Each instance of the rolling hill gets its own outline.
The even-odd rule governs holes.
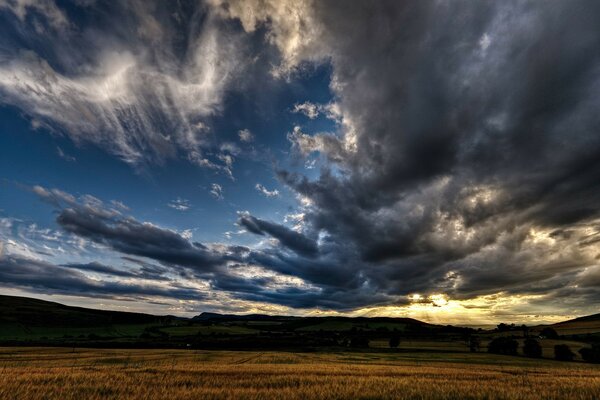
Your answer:
[[[586,316],[573,319],[553,324],[551,327],[555,329],[559,335],[573,335],[592,334],[600,332],[600,314],[593,314],[595,315]]]
[[[220,348],[306,348],[350,346],[353,339],[363,337],[386,348],[390,336],[400,335],[403,341],[430,341],[440,344],[454,342],[464,347],[465,336],[477,334],[486,341],[498,334],[495,330],[483,331],[462,327],[434,325],[410,318],[364,317],[345,317],[333,316],[317,317],[275,316],[259,314],[236,315],[232,314],[203,313],[192,318],[186,318],[74,307],[37,299],[0,295],[0,345],[33,345],[107,347],[175,347]],[[586,340],[572,336],[583,334],[592,340],[600,335],[600,313],[551,325],[561,335],[568,336],[564,339]],[[531,327],[532,333],[541,330],[544,326]],[[520,334],[520,329],[507,334]]]
[[[98,345],[99,341],[106,345],[126,346],[126,344],[168,346],[184,346],[188,343],[201,341],[208,346],[246,346],[249,335],[254,336],[254,342],[265,336],[268,347],[279,341],[281,346],[289,346],[299,342],[316,344],[331,343],[339,339],[339,335],[350,335],[365,334],[375,337],[389,336],[393,332],[401,332],[405,335],[448,333],[460,333],[467,328],[433,325],[410,318],[320,317],[275,316],[259,314],[236,315],[232,314],[203,313],[193,318],[184,318],[74,307],[37,299],[11,296],[0,296],[0,341],[6,344],[15,343],[62,345],[73,344]]]
[[[66,337],[73,336],[99,335],[124,336],[135,334],[139,335],[146,327],[163,323],[178,318],[170,316],[158,316],[146,314],[84,308],[68,306],[62,304],[31,298],[0,295],[0,340],[12,340]]]
[[[93,309],[69,306],[58,303],[23,297],[0,295],[0,324],[14,323],[35,326],[61,326],[65,325],[74,326],[97,326],[109,324],[136,323],[152,323],[163,317],[159,317],[148,314]]]

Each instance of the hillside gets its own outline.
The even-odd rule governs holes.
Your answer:
[[[295,330],[306,331],[335,331],[357,329],[381,329],[398,330],[402,331],[413,328],[428,328],[433,329],[442,327],[430,324],[425,322],[410,318],[370,317],[349,317],[333,316],[311,317],[276,316],[261,314],[254,314],[242,315],[210,313],[206,312],[192,318],[195,321],[200,321],[218,323],[236,323],[249,322],[252,324],[270,325],[285,325]]]
[[[441,349],[445,351],[466,350],[465,338],[476,333],[484,344],[500,333],[496,330],[478,331],[471,328],[435,325],[409,318],[327,316],[323,317],[275,316],[259,314],[236,315],[232,314],[204,313],[192,318],[184,318],[66,306],[58,303],[22,297],[0,296],[0,345],[38,345],[88,347],[142,347],[228,349],[304,349],[354,347],[366,341],[371,343],[371,347],[387,348],[390,337],[399,335],[405,345],[414,342],[416,347]],[[600,315],[592,315],[551,325],[562,335],[567,335],[560,340],[573,340],[594,341],[600,332]],[[516,330],[499,334],[519,335],[522,331]],[[539,332],[545,326],[531,327],[531,332]]]
[[[53,302],[23,297],[0,295],[0,324],[21,324],[31,326],[98,326],[110,324],[122,324],[153,323],[162,317],[146,314],[93,309],[69,306]]]
[[[143,324],[152,323],[162,318],[155,315],[119,311],[99,310],[88,308],[67,306],[59,303],[23,297],[0,295],[0,324],[14,323],[35,326],[100,326],[110,324]]]
[[[600,314],[593,314],[595,315],[586,316],[573,319],[553,324],[551,327],[555,329],[560,335],[576,335],[600,333]]]
[[[174,317],[163,317],[146,314],[84,308],[68,306],[58,303],[30,298],[0,295],[0,340],[37,340],[41,338],[48,339],[63,337],[88,336],[111,336],[122,337],[141,334],[146,327],[163,323],[177,318]]]
[[[461,335],[466,328],[443,327],[408,318],[318,317],[275,316],[258,314],[239,315],[210,313],[203,313],[193,318],[185,318],[72,307],[53,302],[21,297],[0,296],[0,340],[7,344],[35,344],[114,347],[183,347],[191,345],[208,348],[272,348],[335,346],[340,342],[348,343],[354,337],[360,335],[385,342],[394,331],[407,337],[428,336],[443,334]]]

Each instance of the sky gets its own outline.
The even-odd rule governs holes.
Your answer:
[[[600,3],[593,1],[402,1],[210,0],[202,1],[0,0],[0,293],[32,297],[95,308],[190,316],[203,312],[412,317],[435,323],[475,324],[554,322],[600,311]]]

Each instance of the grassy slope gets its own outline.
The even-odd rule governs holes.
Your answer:
[[[148,326],[157,325],[160,320],[164,318],[146,314],[91,309],[67,306],[62,304],[29,298],[0,295],[0,339],[36,339],[42,337],[52,338],[67,335],[75,337],[82,335],[96,334],[102,336],[137,336]]]
[[[293,330],[300,333],[307,333],[323,331],[348,331],[354,328],[371,332],[380,329],[404,331],[415,326],[436,327],[416,320],[408,319],[374,318],[341,318],[337,317],[309,318],[254,316],[230,316],[206,315],[193,323],[171,317],[159,317],[151,315],[70,307],[56,303],[22,297],[0,296],[0,340],[39,340],[43,338],[61,340],[65,337],[79,338],[94,335],[127,343],[137,340],[149,327],[155,338],[161,333],[167,334],[172,338],[200,335],[257,335],[262,330]],[[461,340],[448,341],[441,337],[437,340],[403,340],[402,348],[448,352],[453,351],[467,351],[467,345]],[[600,314],[552,325],[561,334],[600,333]],[[553,357],[554,341],[543,340],[544,357]],[[384,338],[371,341],[371,348],[388,348],[388,341]],[[567,343],[575,353],[585,344],[576,340],[568,343],[563,340],[559,343]],[[498,333],[482,334],[482,350],[487,344],[488,338]],[[208,316],[216,318],[215,323],[206,324]],[[536,327],[533,332],[542,328]]]
[[[16,323],[25,324],[33,326],[61,326],[66,325],[81,326],[131,323],[148,323],[156,321],[159,317],[147,314],[122,312],[105,310],[92,309],[68,306],[57,303],[30,298],[0,295],[0,323]]]
[[[162,317],[145,314],[100,310],[68,306],[57,303],[30,298],[0,295],[0,340],[38,340],[42,338],[52,339],[66,337],[78,337],[92,335],[104,337],[138,337],[148,328],[156,328],[172,337],[202,334],[229,334],[234,335],[257,334],[262,330],[276,330],[285,324],[286,329],[304,332],[349,330],[353,328],[372,330],[383,327],[390,329],[404,330],[410,326],[432,326],[420,321],[409,319],[369,318],[342,318],[338,317],[306,318],[278,316],[256,315],[235,316],[205,313],[193,320],[194,324],[190,326],[186,320],[169,317]],[[172,322],[177,320],[180,326],[164,326],[166,321]],[[215,323],[211,327],[205,324],[209,319]]]
[[[549,325],[542,325],[531,327],[531,333],[539,333],[544,327],[550,327],[556,330],[559,335],[577,335],[600,334],[600,314],[596,314],[592,315],[586,316]]]
[[[566,335],[596,333],[600,332],[600,314],[592,315],[558,323],[551,326],[561,335]]]

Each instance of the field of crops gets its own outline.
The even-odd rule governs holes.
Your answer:
[[[0,399],[176,399],[180,398],[217,399],[377,399],[381,398],[412,399],[597,399],[600,392],[600,367],[589,364],[534,360],[517,357],[462,353],[333,353],[240,352],[151,350],[102,350],[23,348],[2,348],[0,352]]]

